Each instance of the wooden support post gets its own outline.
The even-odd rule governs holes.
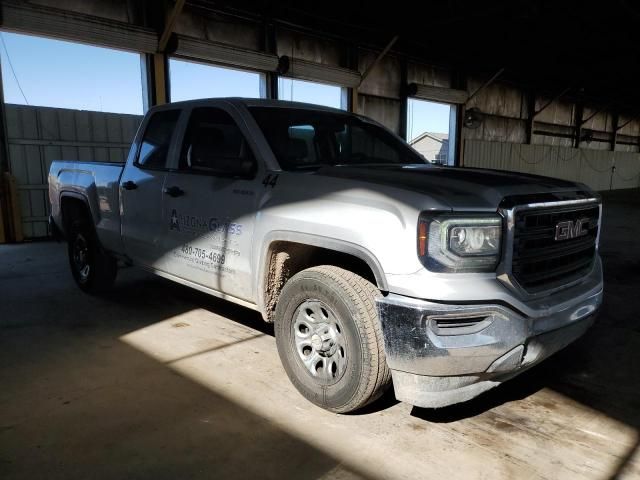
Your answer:
[[[465,145],[463,123],[465,111],[465,104],[461,104],[451,107],[455,109],[455,130],[453,133],[454,138],[449,140],[448,164],[461,167],[464,166],[464,149]],[[459,70],[455,70],[452,74],[452,88],[466,91],[468,87],[466,73]],[[450,134],[451,132],[451,124],[450,126]]]
[[[359,65],[358,48],[355,44],[348,47],[347,54],[346,67],[355,70],[359,70]],[[348,111],[354,113],[358,113],[358,87],[348,88],[347,103]]]
[[[153,80],[154,84],[153,95],[153,101],[154,105],[161,105],[166,103],[169,101],[168,94],[168,84],[167,59],[165,53],[155,53],[152,60],[153,66]]]
[[[22,226],[22,222],[20,211],[19,197],[15,180],[10,174],[9,150],[8,145],[7,138],[6,117],[2,77],[0,68],[0,243],[19,242],[23,241]]]
[[[20,205],[18,191],[15,178],[6,171],[0,175],[0,207],[3,217],[2,235],[0,239],[0,243],[17,242],[22,242],[24,239],[22,227],[22,221],[20,209]]]
[[[536,91],[530,90],[527,94],[527,111],[526,134],[526,144],[531,144],[533,137],[533,130],[535,119]]]
[[[148,83],[152,85],[150,96],[152,105],[161,105],[170,102],[170,89],[168,71],[168,58],[166,54],[174,29],[176,23],[184,7],[186,0],[176,0],[171,11],[169,11],[164,19],[162,28],[162,32],[159,37],[157,53],[152,54],[150,59],[147,64],[149,71],[147,75]],[[169,47],[170,50],[175,47]]]
[[[9,222],[10,217],[9,214],[10,210],[8,206],[9,205],[7,188],[5,187],[3,179],[4,174],[0,174],[0,244],[9,242],[10,220]]]
[[[613,131],[612,133],[610,149],[611,151],[615,151],[616,147],[618,130],[619,119],[619,115],[617,111],[613,113],[612,118],[612,127]]]
[[[359,88],[355,87],[351,89],[349,97],[349,111],[357,114],[359,110],[358,89]]]
[[[160,37],[158,44],[158,51],[163,52],[165,51],[170,38],[173,31],[178,18],[184,6],[186,0],[176,0],[173,8],[166,19],[164,29]]]
[[[575,127],[574,128],[574,148],[579,148],[582,136],[583,115],[584,111],[584,106],[581,100],[576,105],[574,120]]]
[[[405,141],[409,141],[410,132],[408,132],[407,124],[408,104],[408,89],[407,85],[408,71],[408,63],[405,57],[402,57],[400,67],[401,71],[400,90],[399,94],[400,98],[400,111],[399,134]]]
[[[272,54],[277,55],[277,41],[276,28],[269,17],[265,17],[263,27],[263,31],[264,35],[263,40],[263,51]],[[275,72],[267,72],[264,79],[265,91],[260,93],[262,97],[269,99],[278,99],[279,92],[278,91],[278,74]]]

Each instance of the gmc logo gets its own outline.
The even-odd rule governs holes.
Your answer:
[[[555,228],[555,233],[554,240],[559,241],[577,238],[586,235],[589,231],[583,227],[588,226],[590,220],[587,218],[583,218],[573,221],[574,220],[563,221],[558,223]]]

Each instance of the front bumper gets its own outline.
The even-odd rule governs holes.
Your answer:
[[[597,287],[576,296],[569,302],[565,301],[555,305],[547,305],[534,316],[529,316],[501,304],[482,304],[470,305],[438,303],[392,294],[378,300],[377,305],[383,331],[387,361],[392,373],[396,398],[420,407],[440,407],[468,400],[512,377],[550,356],[581,336],[591,325],[602,302],[603,293],[601,281]]]

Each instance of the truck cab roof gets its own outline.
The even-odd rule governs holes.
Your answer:
[[[163,105],[152,107],[149,112],[175,107],[179,107],[183,108],[196,106],[217,105],[221,103],[225,103],[250,107],[292,108],[310,110],[322,111],[350,115],[354,115],[344,110],[309,103],[269,99],[264,99],[237,97],[220,97],[216,98],[207,98],[168,103]]]

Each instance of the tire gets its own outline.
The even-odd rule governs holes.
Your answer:
[[[332,412],[343,413],[355,411],[376,400],[391,384],[391,376],[386,361],[375,299],[381,293],[370,282],[352,272],[333,266],[319,266],[304,270],[295,275],[285,284],[278,301],[275,318],[275,336],[280,359],[289,378],[298,391],[311,402]]]
[[[91,294],[101,293],[109,289],[114,283],[117,273],[117,261],[103,250],[91,225],[83,220],[74,220],[71,225],[68,240],[68,254],[71,271],[74,279],[79,288],[85,292]]]

